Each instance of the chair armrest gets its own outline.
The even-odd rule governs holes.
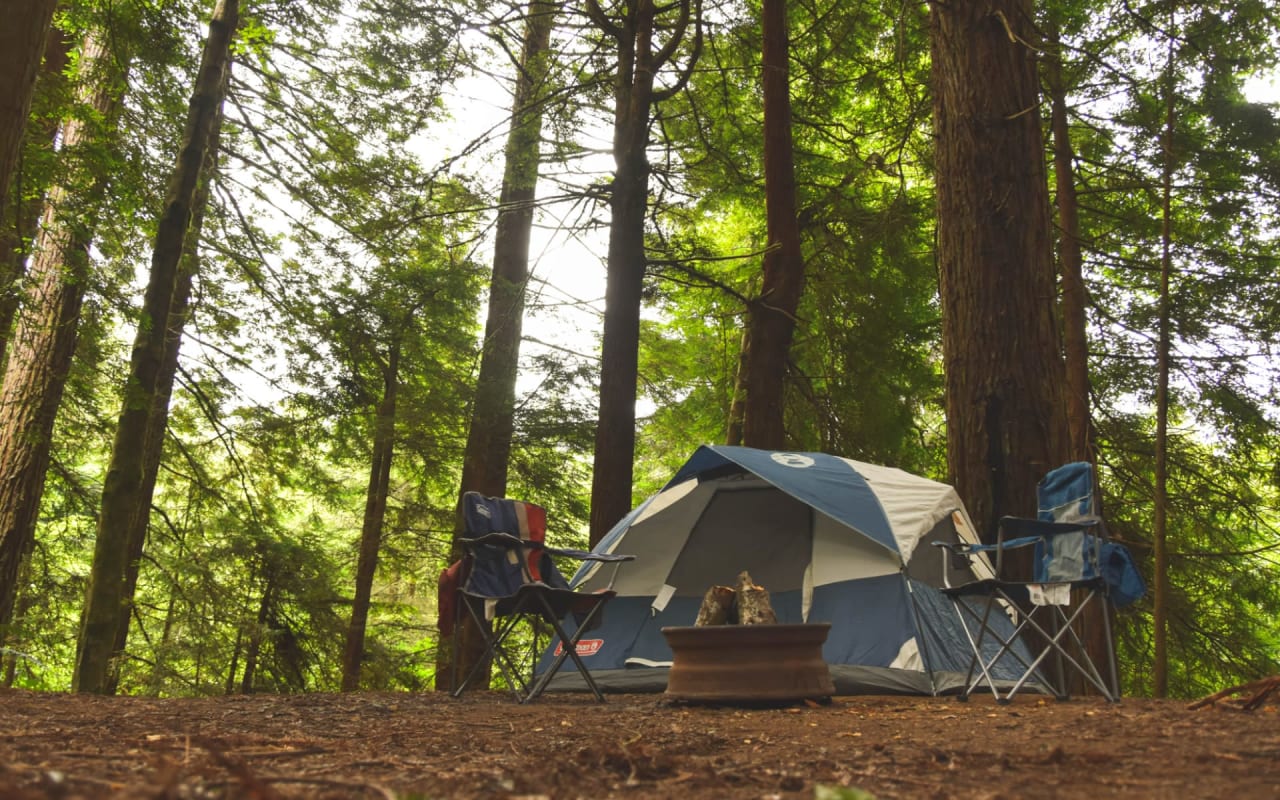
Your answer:
[[[543,547],[545,551],[553,555],[559,555],[571,557],[586,561],[594,561],[608,563],[621,562],[635,560],[637,556],[631,555],[609,554],[566,548]]]
[[[496,546],[510,548],[525,546],[532,547],[534,544],[511,534],[503,532],[492,532],[473,538],[460,538],[455,541],[464,547],[487,546]]]

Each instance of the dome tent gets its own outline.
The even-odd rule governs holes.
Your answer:
[[[602,625],[579,642],[579,653],[602,689],[623,692],[664,690],[672,655],[660,628],[692,625],[705,591],[712,585],[730,585],[743,569],[770,592],[779,623],[831,622],[823,652],[838,694],[877,693],[938,694],[958,686],[968,668],[971,651],[950,601],[940,593],[945,565],[952,585],[977,577],[946,562],[945,551],[930,542],[976,541],[973,526],[953,487],[899,470],[820,453],[769,451],[733,446],[708,445],[700,447],[663,489],[621,519],[595,549],[634,555],[638,558],[619,572]],[[572,580],[581,591],[591,591],[597,578],[594,568],[586,565]],[[577,675],[561,674],[552,681],[550,689],[572,690],[583,683]],[[550,649],[539,666],[550,663]]]

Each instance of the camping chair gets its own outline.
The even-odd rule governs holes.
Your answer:
[[[462,682],[458,682],[458,647],[453,647],[453,697],[459,697],[490,660],[497,665],[515,697],[522,703],[536,699],[566,660],[571,659],[599,701],[605,700],[576,650],[581,635],[600,623],[603,606],[616,595],[613,585],[619,565],[635,556],[596,553],[545,546],[546,512],[541,506],[516,500],[488,497],[469,491],[462,496],[465,538],[457,540],[465,552],[462,560],[448,569],[442,583],[453,582],[456,588],[451,599],[453,631],[457,629],[465,608],[484,639],[485,651]],[[539,650],[537,633],[541,622],[549,623],[560,644],[553,664],[534,681],[531,668],[528,679],[517,663],[515,630],[525,620],[533,624],[533,662]],[[553,555],[614,564],[606,587],[593,593],[574,591],[552,561]]]
[[[965,700],[985,683],[999,703],[1007,703],[1025,685],[1034,680],[1060,700],[1069,698],[1069,677],[1078,675],[1110,702],[1119,699],[1108,604],[1121,606],[1137,599],[1146,590],[1126,549],[1107,540],[1094,506],[1092,465],[1079,461],[1053,470],[1038,484],[1038,518],[1002,517],[995,545],[934,543],[951,551],[951,569],[961,569],[994,558],[994,568],[980,571],[992,576],[953,587],[945,564],[943,593],[952,600],[974,655],[959,699]],[[1088,652],[1082,633],[1085,621],[1098,617],[1108,674],[1105,680]],[[1031,548],[1032,570],[1017,572],[1011,552]],[[1018,676],[1012,682],[996,679],[997,663],[1002,673]],[[1014,624],[997,626],[992,621],[1006,613]],[[1051,657],[1055,670],[1041,669]],[[1101,613],[1085,615],[1092,608]]]

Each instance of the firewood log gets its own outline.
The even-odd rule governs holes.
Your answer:
[[[695,626],[732,624],[735,620],[732,615],[735,592],[733,588],[726,586],[712,586],[705,594],[695,622]]]
[[[738,577],[736,592],[736,602],[738,610],[738,622],[745,625],[750,624],[772,624],[777,623],[777,617],[771,605],[769,593],[762,587],[754,584],[748,572],[744,571]]]

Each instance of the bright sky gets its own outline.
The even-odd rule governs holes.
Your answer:
[[[1247,100],[1258,103],[1280,103],[1280,69],[1267,76],[1258,76],[1248,79],[1244,86],[1244,93]]]

